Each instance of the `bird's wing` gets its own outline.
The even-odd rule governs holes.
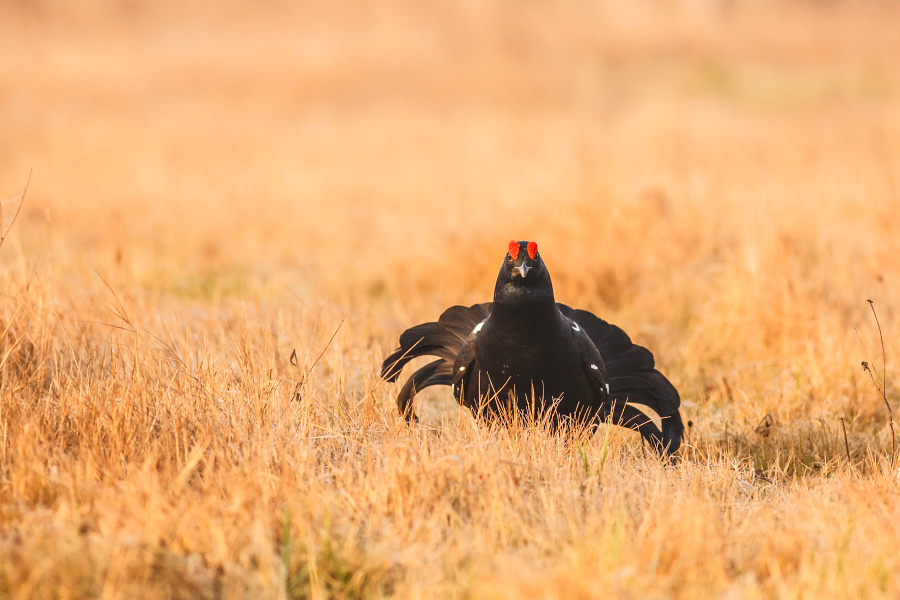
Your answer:
[[[606,367],[606,381],[609,385],[609,401],[612,407],[620,406],[619,415],[613,409],[613,422],[631,423],[650,441],[658,440],[671,453],[679,448],[684,426],[679,415],[680,397],[675,388],[662,373],[655,369],[655,363],[652,353],[645,348],[634,344],[622,329],[599,318],[587,311],[573,309],[563,304],[558,304],[559,309],[566,317],[579,325],[597,348]],[[639,410],[628,406],[635,404],[645,406],[659,415],[662,425],[662,431],[651,422],[648,426],[641,417],[631,412]]]
[[[608,383],[607,371],[603,359],[596,346],[581,326],[572,319],[567,318],[567,322],[572,330],[572,338],[579,351],[583,368],[596,392],[605,404],[610,390]]]
[[[474,332],[469,336],[458,354],[452,368],[452,386],[454,395],[459,403],[465,405],[465,392],[470,384],[475,362],[475,342],[476,336]]]
[[[472,330],[490,314],[491,302],[469,306],[454,306],[446,310],[437,321],[417,325],[403,332],[400,337],[400,347],[383,361],[381,373],[382,378],[390,382],[396,381],[405,365],[417,357],[431,355],[439,359],[428,364],[414,372],[401,389],[397,399],[400,412],[409,418],[415,418],[411,408],[412,400],[417,392],[432,385],[450,385],[452,381],[452,367]]]

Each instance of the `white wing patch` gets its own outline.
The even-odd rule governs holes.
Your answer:
[[[593,370],[599,370],[599,368],[596,364],[592,364],[590,365]]]
[[[573,330],[577,332],[581,330],[578,324],[574,322],[573,321],[572,326]]]
[[[459,366],[459,371],[462,372],[463,372],[467,369],[466,368],[465,366],[461,366],[460,368]]]
[[[607,393],[608,395],[610,392],[610,387],[608,383],[605,384],[605,385]]]
[[[472,332],[473,334],[477,334],[482,328],[484,324],[484,320],[480,322],[474,327],[474,328]]]

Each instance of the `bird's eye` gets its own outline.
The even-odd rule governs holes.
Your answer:
[[[533,260],[535,259],[537,252],[537,244],[534,242],[529,242],[527,246],[527,252],[530,258]]]
[[[511,240],[508,245],[508,251],[510,256],[512,260],[516,260],[518,256],[520,249],[519,243],[514,240]]]

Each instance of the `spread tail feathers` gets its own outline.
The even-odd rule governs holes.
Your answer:
[[[405,365],[414,359],[423,356],[435,356],[439,359],[419,369],[406,381],[399,394],[397,400],[401,414],[409,418],[415,418],[411,408],[412,400],[417,392],[434,385],[450,385],[452,376],[452,366],[466,339],[476,325],[489,315],[491,303],[485,303],[471,306],[454,306],[448,309],[439,317],[438,321],[421,324],[406,330],[400,337],[400,347],[383,361],[381,373],[382,378],[389,382],[396,381]]]
[[[680,398],[677,391],[664,375],[655,369],[655,362],[652,353],[644,347],[633,344],[630,338],[622,329],[599,318],[587,311],[575,309],[558,303],[559,310],[567,317],[577,322],[592,340],[599,351],[606,367],[607,379],[610,389],[609,397],[613,404],[625,407],[629,404],[638,404],[647,407],[660,416],[662,425],[662,432],[648,418],[630,414],[639,410],[629,407],[629,416],[621,419],[614,415],[614,422],[622,421],[623,425],[637,430],[651,443],[673,453],[679,449],[684,428],[679,414]]]
[[[597,347],[605,364],[610,398],[614,406],[613,422],[636,430],[656,448],[673,454],[680,446],[684,427],[679,413],[680,399],[678,392],[665,376],[655,369],[653,354],[645,348],[634,344],[624,331],[587,311],[573,309],[563,304],[557,304],[562,314],[578,323]],[[439,358],[414,372],[404,384],[397,398],[399,411],[408,418],[415,418],[411,406],[413,398],[418,391],[434,385],[450,385],[452,381],[452,366],[465,341],[477,324],[489,316],[491,309],[491,302],[469,306],[454,306],[446,310],[437,321],[421,324],[406,330],[400,337],[400,347],[383,361],[381,377],[389,382],[396,381],[405,365],[420,356],[435,356]],[[661,430],[642,412],[630,405],[644,405],[660,416],[662,426]]]
[[[621,400],[613,400],[610,423],[638,431],[645,440],[650,443],[651,447],[660,454],[673,455],[680,447],[684,428],[679,411],[661,419],[662,429],[658,428],[654,422],[643,412],[631,405]]]

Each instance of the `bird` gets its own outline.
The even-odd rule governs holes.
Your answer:
[[[422,356],[438,357],[411,374],[397,396],[398,410],[409,420],[417,419],[412,404],[417,392],[434,385],[450,385],[457,401],[478,416],[495,417],[507,408],[551,414],[556,426],[567,420],[594,428],[603,421],[635,430],[662,456],[673,456],[681,444],[684,428],[680,412],[680,395],[674,386],[656,367],[652,352],[634,343],[622,329],[586,311],[556,302],[550,275],[534,241],[510,241],[494,287],[493,301],[467,306],[451,306],[436,321],[416,325],[400,334],[399,347],[382,361],[381,379],[395,383],[407,362]],[[658,416],[659,427],[648,413]]]

